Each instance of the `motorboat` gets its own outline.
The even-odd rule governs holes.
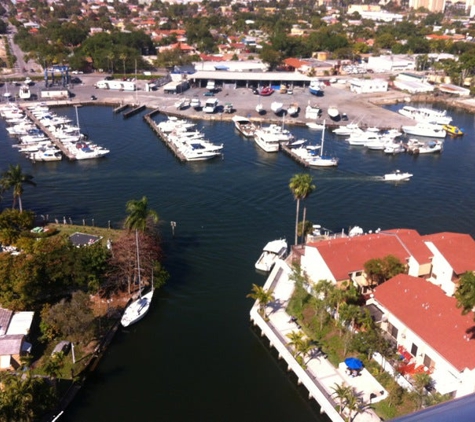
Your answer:
[[[62,159],[62,155],[60,151],[55,148],[48,148],[44,149],[40,149],[36,152],[32,152],[29,156],[30,160],[35,161],[33,162],[40,161],[48,162],[55,161],[61,161]]]
[[[332,120],[336,121],[340,120],[340,114],[338,108],[335,106],[329,106],[328,110],[327,111],[329,116]]]
[[[321,108],[316,105],[312,105],[309,103],[306,108],[305,118],[308,119],[315,120],[318,118],[319,118],[322,113],[322,112]]]
[[[409,139],[407,146],[407,151],[412,154],[423,154],[438,153],[442,152],[443,148],[443,141],[439,140],[434,140],[426,142],[421,141],[416,139]]]
[[[278,239],[267,243],[263,249],[263,251],[259,258],[255,264],[255,268],[260,271],[269,272],[272,268],[278,259],[284,259],[287,255],[288,251],[288,247],[287,243],[285,239]]]
[[[215,98],[211,98],[207,99],[203,108],[203,112],[210,114],[215,113],[216,110],[218,105],[218,100]]]
[[[215,145],[208,141],[196,139],[185,143],[179,149],[187,161],[203,161],[212,159],[216,157],[222,156],[223,145]]]
[[[448,135],[453,136],[461,136],[464,134],[464,130],[453,125],[446,124],[444,125],[443,126],[444,131],[445,130]]]
[[[350,123],[344,126],[340,126],[337,128],[333,130],[333,133],[339,136],[350,136],[356,133],[360,133],[364,132],[362,130],[357,123]]]
[[[25,83],[25,84],[22,85],[19,90],[19,94],[18,94],[20,99],[27,100],[31,98],[31,93],[29,85]]]
[[[300,148],[304,146],[308,141],[305,139],[298,139],[293,141],[292,141],[287,144],[287,147],[291,149]]]
[[[395,170],[394,172],[390,173],[384,175],[384,180],[387,181],[399,181],[408,180],[414,175],[407,172],[402,172],[399,170]]]
[[[256,108],[255,108],[257,113],[262,114],[265,112],[265,111],[262,104],[260,102],[257,106],[256,104]]]
[[[241,116],[235,116],[231,119],[234,123],[236,129],[245,137],[249,138],[253,137],[255,132],[257,128],[256,127],[248,118]]]
[[[452,117],[447,115],[446,110],[442,111],[426,108],[418,108],[411,106],[403,106],[398,112],[402,115],[410,118],[418,122],[427,123],[434,123],[442,125],[451,123]]]
[[[356,133],[349,136],[346,140],[347,141],[349,145],[356,146],[364,146],[370,142],[374,142],[379,141],[381,137],[378,133],[371,131],[363,131]]]
[[[131,302],[126,308],[121,318],[121,324],[123,327],[127,327],[139,321],[146,315],[149,310],[153,297],[154,292],[153,279],[152,275],[152,285],[150,291],[145,294],[142,294],[142,287],[143,289],[141,278],[139,251],[138,240],[138,232],[136,229],[136,256],[139,291],[139,297]]]
[[[324,85],[319,79],[315,79],[310,82],[309,89],[310,94],[317,96],[323,96],[324,94]]]
[[[435,138],[445,138],[446,132],[442,126],[437,124],[429,123],[417,123],[416,125],[410,126],[402,126],[403,132],[408,135],[428,137]]]
[[[224,104],[223,111],[224,113],[229,114],[233,112],[234,108],[233,104],[229,102],[228,102]]]
[[[291,103],[288,109],[287,110],[287,114],[290,116],[295,116],[299,113],[300,109],[298,103]]]
[[[386,154],[397,154],[401,153],[406,152],[406,149],[402,142],[397,142],[399,143],[395,143],[387,144],[383,151]]]
[[[283,107],[283,103],[281,102],[275,101],[271,103],[271,109],[275,114],[279,114],[282,111]]]
[[[109,154],[110,150],[104,148],[91,143],[81,142],[76,142],[69,150],[74,156],[75,160],[84,160],[88,159],[101,158]]]
[[[309,129],[316,130],[323,130],[324,126],[323,124],[314,123],[312,122],[308,122],[310,123],[306,123],[306,125]]]
[[[257,145],[266,152],[270,153],[273,152],[278,152],[280,148],[280,144],[281,142],[277,134],[272,132],[265,128],[255,130],[254,139]]]

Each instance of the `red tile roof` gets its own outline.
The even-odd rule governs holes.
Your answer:
[[[406,326],[461,372],[466,368],[473,370],[475,366],[475,339],[473,332],[475,325],[473,318],[473,312],[463,316],[460,309],[456,308],[456,298],[446,296],[440,288],[423,279],[401,274],[376,287],[374,294],[374,298]]]
[[[461,275],[466,272],[475,270],[475,241],[470,235],[450,232],[444,232],[423,236],[424,241],[432,242],[449,263],[457,275]]]
[[[371,259],[383,258],[389,255],[397,257],[402,263],[406,263],[410,256],[414,256],[421,264],[427,262],[430,253],[429,249],[425,246],[420,235],[415,230],[402,229],[398,229],[379,233],[370,234],[349,238],[340,238],[308,244],[307,246],[311,246],[317,248],[336,280],[347,280],[349,273],[363,270],[365,262]],[[388,235],[382,233],[393,233],[398,235]]]
[[[284,60],[284,63],[288,66],[290,66],[296,69],[308,64],[307,62],[294,58],[288,58]]]
[[[391,233],[396,235],[402,241],[404,245],[410,252],[413,258],[420,264],[430,263],[433,255],[429,248],[428,248],[424,242],[425,240],[416,230],[408,229],[394,229],[390,230],[386,230],[382,233]]]

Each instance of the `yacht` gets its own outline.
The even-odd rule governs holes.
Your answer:
[[[426,108],[418,108],[410,106],[403,106],[398,112],[402,115],[410,118],[418,122],[429,123],[434,123],[442,125],[450,124],[453,118],[447,114],[446,110],[442,111]]]
[[[280,140],[277,134],[263,128],[255,130],[254,139],[257,145],[266,152],[278,152],[280,148]]]
[[[429,123],[417,123],[416,125],[410,126],[402,126],[403,132],[408,135],[428,137],[435,138],[445,138],[446,132],[442,126],[437,124]]]
[[[82,160],[98,158],[104,157],[105,155],[109,154],[109,150],[99,146],[84,142],[77,142],[71,146],[70,151],[74,156],[76,160]]]
[[[354,134],[360,133],[364,132],[360,129],[358,124],[356,123],[350,123],[344,126],[340,126],[337,128],[333,130],[333,133],[340,136],[350,136]]]
[[[249,138],[253,137],[255,132],[257,128],[256,127],[248,118],[241,116],[235,116],[231,119],[234,123],[236,129],[245,137]]]

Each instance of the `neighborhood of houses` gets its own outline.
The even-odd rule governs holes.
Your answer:
[[[395,229],[351,237],[338,237],[310,242],[304,245],[303,251],[299,251],[301,268],[312,282],[327,280],[337,285],[350,282],[357,286],[366,298],[366,305],[372,316],[393,343],[404,361],[403,374],[406,379],[417,373],[428,373],[433,381],[434,388],[441,394],[448,394],[453,398],[461,397],[475,392],[475,345],[474,336],[475,324],[472,312],[463,316],[453,296],[459,279],[464,273],[474,271],[475,242],[471,236],[464,234],[445,232],[422,236],[414,229]],[[370,284],[364,272],[364,263],[371,259],[384,257],[390,255],[395,256],[407,266],[407,274],[400,274],[374,288]]]

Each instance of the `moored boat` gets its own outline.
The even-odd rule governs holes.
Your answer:
[[[461,136],[464,134],[464,130],[453,125],[445,124],[447,125],[443,125],[443,129],[445,130],[448,135],[453,136]]]
[[[411,118],[417,122],[428,123],[434,123],[442,125],[448,124],[452,121],[452,117],[447,115],[446,110],[442,111],[426,108],[418,108],[411,106],[403,106],[398,112],[402,115]]]
[[[437,124],[429,123],[417,123],[416,125],[410,126],[402,126],[403,132],[408,135],[428,137],[435,138],[443,138],[446,136],[446,132],[442,126]]]
[[[278,259],[282,259],[286,257],[288,252],[288,247],[287,243],[285,239],[279,239],[267,243],[263,249],[263,251],[259,258],[255,264],[255,268],[260,271],[269,272],[272,268]]]
[[[235,116],[231,119],[234,123],[236,129],[244,136],[248,138],[253,137],[255,132],[257,128],[256,127],[248,118],[241,116]]]

